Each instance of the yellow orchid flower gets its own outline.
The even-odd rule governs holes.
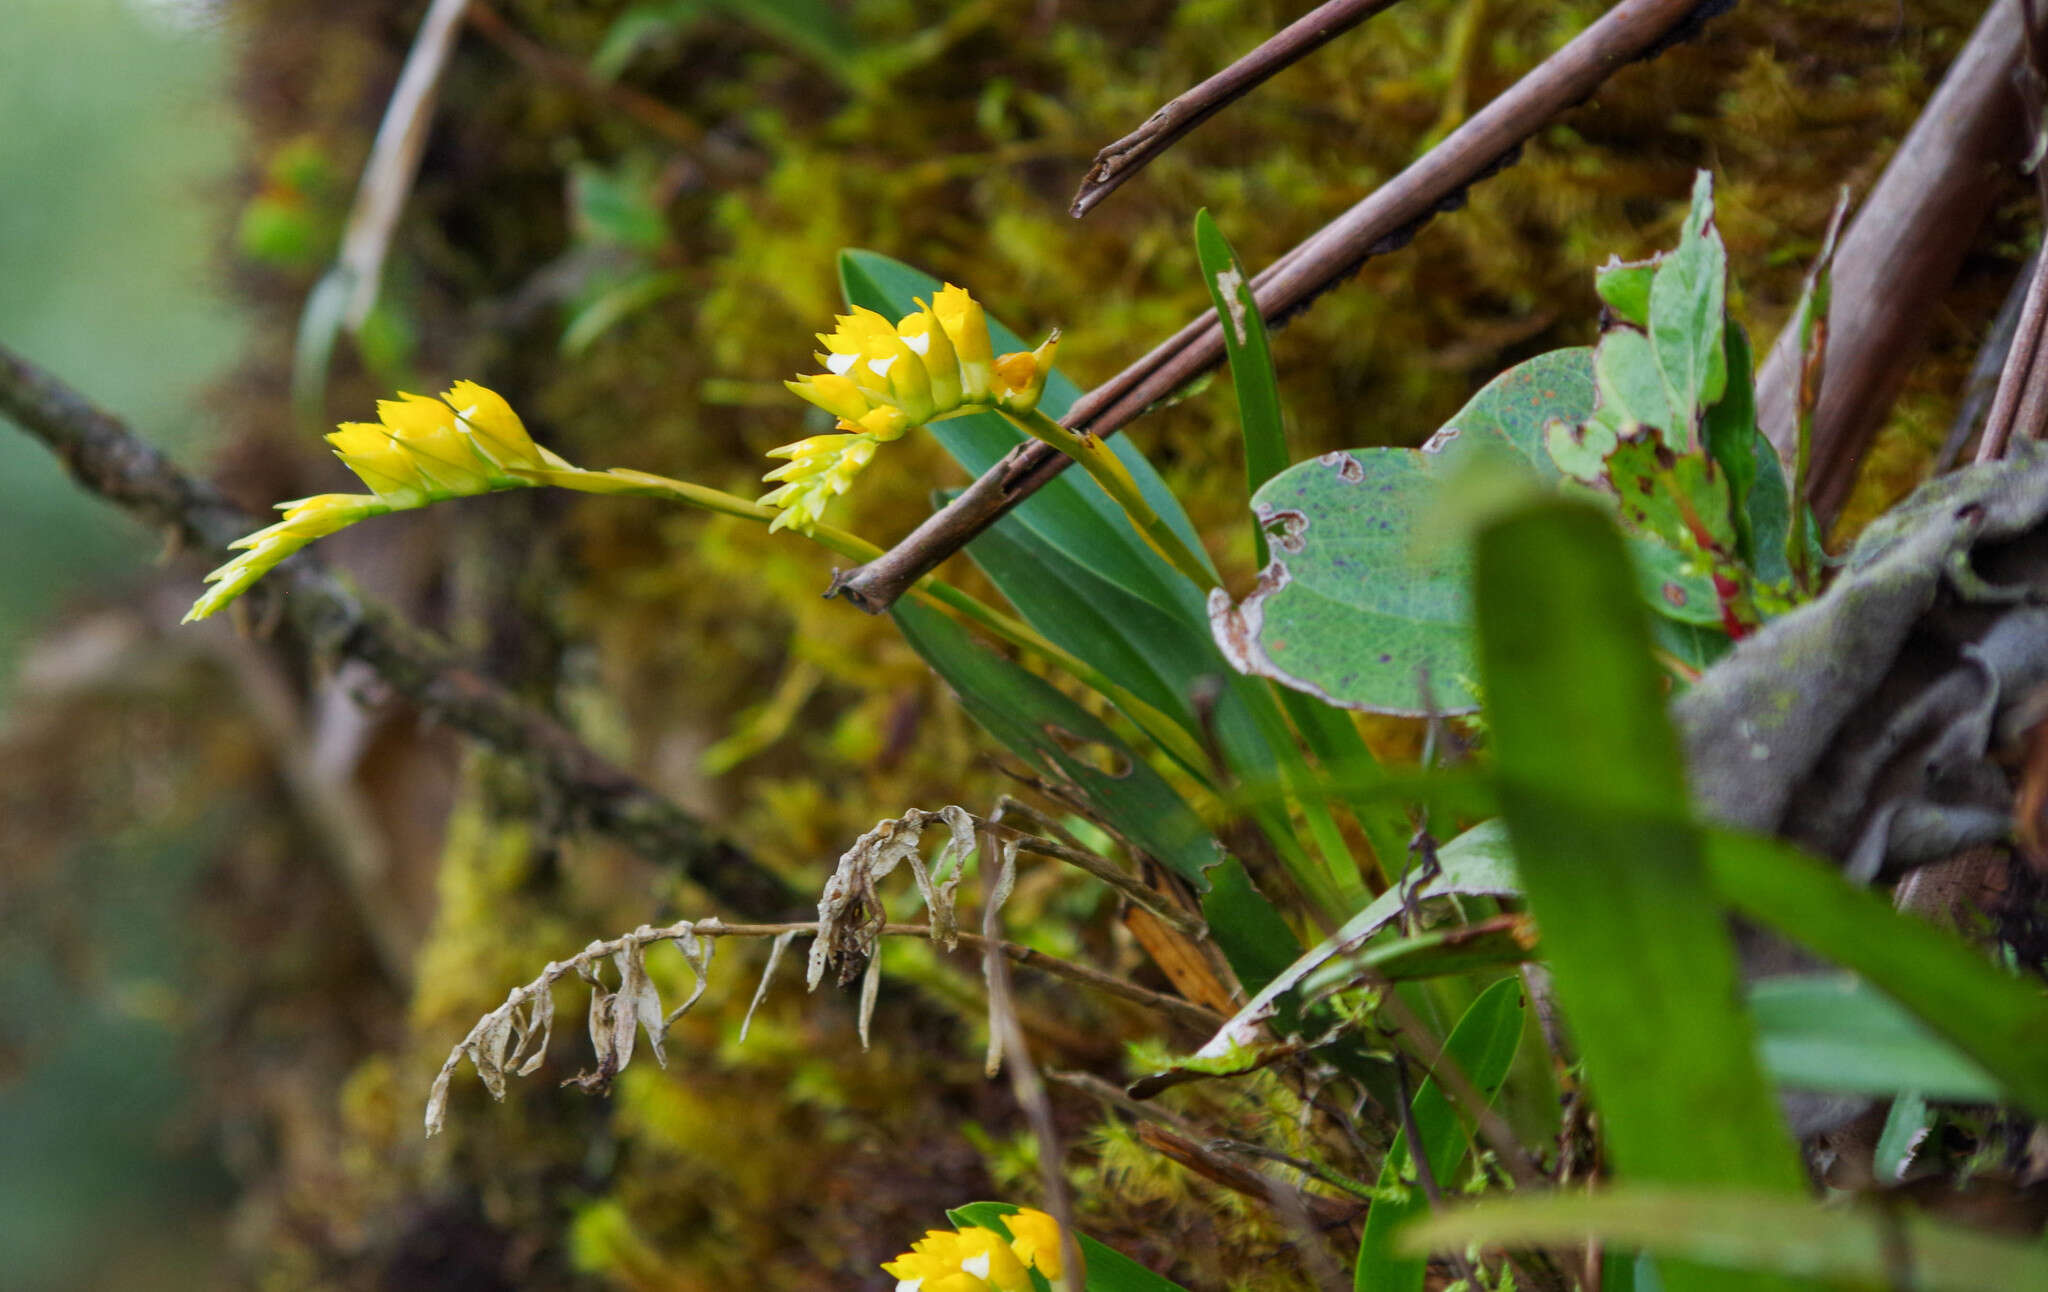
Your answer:
[[[205,619],[227,605],[280,562],[314,540],[366,518],[450,498],[563,481],[562,474],[596,477],[589,488],[609,478],[605,473],[582,472],[534,441],[504,398],[473,381],[459,381],[439,399],[405,393],[378,404],[379,422],[344,423],[326,437],[336,455],[372,492],[368,494],[325,494],[280,504],[284,518],[229,545],[242,553],[205,577],[211,585],[185,616],[185,622]]]
[[[818,336],[825,351],[816,356],[825,372],[803,375],[785,383],[793,393],[836,417],[840,434],[817,436],[770,451],[770,456],[793,458],[792,463],[764,477],[783,484],[760,500],[785,512],[773,525],[807,529],[819,521],[826,505],[872,457],[874,448],[931,421],[992,409],[1023,415],[1035,409],[1052,366],[1058,332],[1036,350],[994,357],[984,309],[963,289],[948,283],[932,299],[892,326],[885,316],[862,306],[837,319],[834,332]]]
[[[1035,1268],[1050,1279],[1061,1275],[1060,1234],[1056,1220],[1044,1212],[1026,1208],[1003,1218],[1013,1237],[1007,1245],[995,1231],[972,1226],[960,1231],[931,1230],[911,1248],[881,1268],[899,1280],[896,1292],[1027,1292],[1034,1287],[1026,1267]]]

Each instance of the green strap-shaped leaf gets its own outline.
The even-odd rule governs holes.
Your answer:
[[[1355,1269],[1356,1292],[1416,1292],[1424,1286],[1426,1260],[1396,1254],[1393,1240],[1402,1223],[1429,1210],[1427,1199],[1418,1184],[1403,1179],[1415,1173],[1405,1128],[1395,1139],[1379,1174],[1379,1198],[1371,1204]],[[1520,979],[1506,978],[1492,985],[1475,1000],[1445,1042],[1445,1052],[1483,1093],[1492,1096],[1506,1078],[1523,1028],[1523,995]],[[1433,1077],[1416,1092],[1411,1104],[1412,1120],[1426,1149],[1433,1180],[1448,1190],[1470,1143],[1453,1106]],[[1406,1187],[1408,1195],[1398,1200],[1386,1195],[1397,1187]]]
[[[1842,966],[1854,970],[1988,1072],[2034,1115],[2048,1117],[2048,996],[2035,986],[2004,972],[1948,932],[1893,910],[1879,895],[1846,882],[1832,867],[1783,842],[1717,829],[1708,833],[1706,855],[1717,888],[1731,907]]]
[[[1239,406],[1249,497],[1290,464],[1277,385],[1266,329],[1242,263],[1205,208],[1196,213],[1194,228],[1198,258],[1206,285],[1223,326],[1225,350]],[[1258,562],[1263,567],[1269,556],[1263,528],[1254,528]]]
[[[1206,894],[1217,877],[1231,881],[1227,899],[1204,903],[1214,937],[1235,971],[1255,978],[1274,962],[1284,965],[1300,948],[1282,919],[1243,877],[1235,859],[1228,859],[1191,809],[1160,776],[1105,725],[1047,682],[975,643],[949,618],[905,599],[890,611],[908,643],[946,680],[974,720],[1039,774],[1068,787],[1100,813],[1105,823]]]
[[[972,717],[1035,772],[1069,788],[1101,812],[1106,823],[1199,889],[1208,887],[1204,871],[1218,860],[1218,847],[1190,808],[1157,773],[1102,722],[1048,683],[973,641],[948,617],[905,599],[890,611],[906,640],[947,681]]]
[[[1765,1066],[1776,1082],[1806,1090],[1894,1095],[1913,1091],[1940,1100],[1986,1103],[1999,1101],[2001,1084],[1868,983],[1852,974],[1824,973],[1765,978],[1751,985],[1748,1002],[1759,1029]]]
[[[1206,737],[1189,706],[1197,687],[1216,677],[1226,682],[1210,722],[1230,770],[1245,782],[1275,776],[1300,806],[1322,861],[1315,860],[1296,837],[1283,802],[1255,800],[1251,813],[1295,878],[1334,917],[1340,918],[1365,898],[1357,867],[1273,696],[1232,672],[1210,640],[1204,597],[1146,544],[1117,505],[1083,474],[1067,471],[1010,512],[999,525],[1008,535],[984,551],[979,540],[969,549],[1029,623],[1177,721],[1197,740]],[[920,271],[876,253],[852,250],[841,253],[841,276],[848,300],[893,318],[912,309],[918,296],[929,300],[942,284]],[[984,414],[943,420],[930,428],[960,465],[980,473],[1024,437],[1000,416]],[[1128,438],[1109,441],[1154,509],[1194,551],[1201,546],[1177,501]],[[1079,396],[1072,383],[1055,370],[1047,382],[1040,407],[1055,418]],[[1354,749],[1327,741],[1332,732],[1318,729],[1346,773],[1372,768],[1361,740]],[[988,326],[997,349],[1024,349],[1015,335],[992,317]],[[1382,846],[1391,836],[1377,815],[1366,818],[1368,836]],[[1077,615],[1071,589],[1083,592],[1091,609]]]
[[[1774,1278],[1826,1279],[1833,1286],[1910,1288],[1925,1292],[1995,1292],[2048,1287],[2048,1250],[2039,1243],[1982,1233],[1902,1209],[1824,1207],[1777,1193],[1692,1190],[1626,1184],[1599,1194],[1565,1192],[1492,1201],[1427,1217],[1402,1235],[1403,1246],[1409,1251],[1463,1251],[1473,1243],[1513,1247],[1566,1247],[1594,1238],[1681,1258],[1696,1269],[1710,1264],[1723,1270],[1721,1287],[1748,1289],[1766,1286]],[[1676,1260],[1660,1263],[1667,1287],[1678,1287]]]
[[[1755,1031],[1742,1006],[1735,958],[1691,815],[1685,775],[1627,558],[1609,519],[1585,504],[1551,501],[1526,506],[1483,528],[1476,542],[1476,621],[1499,795],[1531,913],[1537,918],[1561,1005],[1580,1046],[1616,1176],[1623,1181],[1745,1187],[1796,1194],[1805,1188],[1805,1173],[1757,1060]],[[1662,1270],[1672,1292],[1731,1286],[1721,1275],[1674,1263]]]

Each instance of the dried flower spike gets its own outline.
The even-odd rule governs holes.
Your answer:
[[[827,505],[871,459],[877,446],[898,438],[918,426],[971,412],[999,409],[1022,415],[1036,409],[1059,341],[1056,331],[1037,350],[994,357],[984,309],[963,289],[947,283],[934,299],[892,326],[883,315],[861,307],[837,319],[836,331],[818,336],[826,351],[816,356],[827,372],[804,375],[785,383],[795,394],[838,418],[836,433],[816,436],[771,450],[769,456],[791,459],[763,478],[781,484],[759,501],[783,510],[771,526],[807,529],[820,520]]]

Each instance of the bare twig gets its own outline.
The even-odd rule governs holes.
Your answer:
[[[1964,385],[1956,415],[1931,467],[1932,474],[1941,474],[1955,466],[1972,437],[1982,426],[1988,426],[1987,411],[2000,384],[2001,373],[2016,341],[2021,316],[2035,281],[2038,250],[2023,263],[1985,336]]]
[[[416,174],[431,122],[440,79],[450,59],[470,0],[434,0],[421,22],[373,143],[346,226],[337,263],[348,289],[342,315],[351,328],[360,328],[375,303],[391,238]]]
[[[2038,439],[2048,418],[2048,335],[2044,335],[2044,316],[2048,316],[2048,275],[2042,274],[2037,254],[2017,334],[2007,356],[1976,460],[1982,463],[2002,456],[2012,435]],[[2044,105],[2044,44],[2039,27],[2040,17],[2032,0],[2018,0],[2025,57],[2014,75],[2027,125],[2030,163],[2044,217],[2048,217],[2048,174],[2032,143],[2042,124]]]
[[[2038,402],[2033,393],[2043,370],[2042,343],[2048,332],[2048,276],[2038,255],[2034,260],[2017,323],[2000,372],[2000,378],[1979,444],[1976,461],[1985,462],[2002,457],[2016,427],[2027,426],[2022,414],[2022,405]]]
[[[598,102],[614,107],[654,134],[680,146],[694,148],[707,142],[707,133],[702,126],[669,105],[629,87],[600,81],[582,62],[556,53],[513,27],[502,14],[483,0],[471,0],[467,22],[479,33],[537,76]]]
[[[551,717],[517,699],[466,666],[450,647],[357,595],[310,554],[299,554],[248,595],[266,597],[264,613],[282,613],[311,651],[324,656],[360,659],[425,713],[528,767],[556,793],[573,820],[683,874],[737,912],[760,916],[796,915],[808,905],[784,881],[726,838],[593,750]],[[189,476],[113,417],[55,378],[0,346],[0,411],[61,458],[76,482],[145,522],[201,549],[216,550],[264,523]]]
[[[1413,1093],[1407,1070],[1407,1056],[1397,1053],[1395,1057],[1395,1073],[1400,1119],[1409,1159],[1415,1169],[1417,1182],[1432,1210],[1442,1210],[1443,1198],[1429,1155],[1428,1147],[1421,1134],[1420,1127],[1413,1113]],[[1461,1253],[1451,1253],[1449,1260],[1454,1272],[1469,1285],[1478,1286],[1473,1270]]]
[[[1628,62],[1653,55],[1691,30],[1691,25],[1725,8],[1725,0],[1624,0],[1408,168],[1262,272],[1254,282],[1256,305],[1276,325],[1358,269],[1367,259],[1404,246],[1435,214],[1461,205],[1468,187],[1513,162],[1522,144],[1564,110],[1584,99]],[[885,555],[835,579],[831,590],[871,613],[881,613],[912,584],[1067,466],[1066,457],[1034,440],[1016,448]],[[1211,309],[1120,374],[1080,399],[1063,420],[1067,426],[1108,436],[1158,400],[1223,359],[1222,331]]]
[[[1266,1174],[1233,1161],[1198,1142],[1152,1122],[1141,1122],[1136,1129],[1139,1142],[1212,1182],[1285,1211],[1282,1199],[1291,1194],[1317,1227],[1328,1228],[1349,1223],[1364,1210],[1355,1202],[1296,1190]]]
[[[1935,316],[1931,303],[1953,280],[1971,238],[2012,162],[2016,103],[2008,79],[2020,56],[2020,14],[2016,0],[1998,0],[1980,23],[1845,233],[1833,270],[1827,373],[1813,424],[1808,496],[1824,525],[1849,494],[1856,465],[1893,402]],[[1757,377],[1759,423],[1788,463],[1797,449],[1796,401],[1801,363],[1798,340],[1788,328],[1775,342]]]
[[[1392,6],[1398,0],[1327,0],[1233,63],[1161,107],[1136,130],[1099,151],[1071,204],[1070,214],[1079,219],[1132,176],[1207,119],[1288,66],[1377,13]]]

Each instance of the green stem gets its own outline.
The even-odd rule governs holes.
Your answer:
[[[1023,414],[1000,409],[1006,419],[1027,434],[1054,447],[1081,465],[1126,515],[1139,534],[1165,560],[1205,593],[1221,585],[1205,558],[1187,546],[1143,496],[1134,479],[1105,441],[1091,434],[1072,431],[1037,409]]]
[[[909,592],[921,601],[977,625],[994,637],[1036,655],[1103,695],[1205,787],[1213,789],[1215,782],[1207,759],[1191,735],[1171,718],[1110,679],[1104,672],[1043,637],[1028,625],[934,575],[926,575]],[[717,513],[769,524],[782,514],[779,509],[701,485],[643,472],[600,472],[576,469],[523,472],[537,481],[582,492],[662,497]],[[820,523],[802,534],[826,549],[855,562],[865,563],[882,556],[882,549],[850,532]]]

